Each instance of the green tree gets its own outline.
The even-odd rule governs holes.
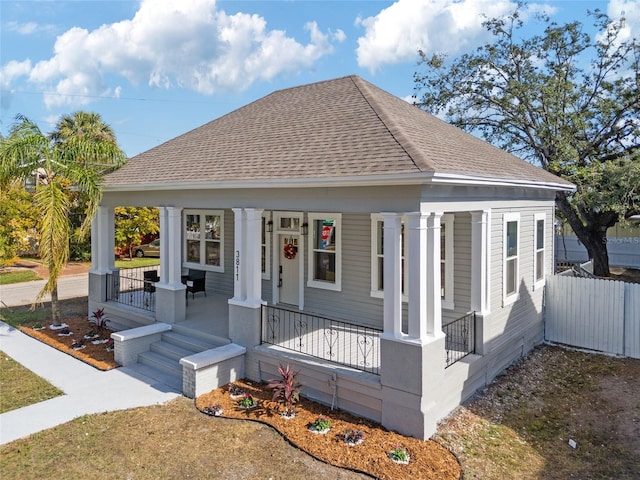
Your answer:
[[[444,113],[447,120],[574,183],[578,191],[558,193],[556,202],[558,210],[570,225],[593,259],[594,273],[601,276],[609,276],[606,230],[617,222],[640,212],[640,42],[627,36],[624,21],[614,22],[598,11],[590,13],[599,33],[594,39],[584,32],[581,23],[575,22],[560,26],[541,16],[546,28],[543,34],[527,38],[519,37],[523,25],[517,11],[508,18],[487,20],[484,25],[493,37],[491,42],[450,62],[442,55],[429,55],[419,50],[423,70],[415,74],[416,104],[436,114]]]
[[[68,260],[71,232],[70,213],[74,207],[75,191],[83,192],[81,196],[85,215],[80,230],[83,235],[89,232],[91,222],[101,198],[101,180],[104,173],[123,164],[126,158],[114,139],[99,139],[89,136],[59,136],[59,129],[55,134],[45,135],[35,123],[19,114],[8,135],[0,141],[0,185],[4,187],[12,181],[20,180],[35,174],[38,180],[34,196],[34,204],[41,216],[38,228],[40,235],[39,254],[49,272],[49,279],[33,303],[40,301],[45,294],[50,293],[52,321],[57,325],[61,324],[57,285],[60,272]]]
[[[154,234],[159,232],[159,213],[157,208],[153,207],[115,207],[115,240],[117,248],[128,251],[129,259],[132,259],[132,246],[139,244],[143,236],[147,234]]]
[[[0,188],[0,265],[10,265],[16,260],[19,253],[30,250],[33,244],[37,244],[38,236],[36,227],[38,222],[38,212],[32,203],[32,194],[27,191],[20,182],[13,182]]]

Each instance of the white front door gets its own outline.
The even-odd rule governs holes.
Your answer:
[[[299,235],[281,234],[279,238],[279,302],[292,305],[299,306],[300,274],[300,264],[301,250],[299,247]]]

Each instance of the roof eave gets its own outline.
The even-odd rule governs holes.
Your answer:
[[[153,182],[130,184],[108,184],[103,187],[103,192],[121,192],[145,190],[167,191],[172,190],[216,190],[269,188],[307,188],[340,187],[389,186],[439,184],[456,185],[530,188],[563,191],[575,191],[575,185],[556,182],[493,178],[457,174],[437,173],[419,173],[355,176],[299,178],[258,179],[230,181],[184,182],[177,182],[157,183]]]

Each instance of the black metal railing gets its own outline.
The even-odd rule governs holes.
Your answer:
[[[115,302],[149,311],[155,311],[155,282],[145,279],[145,272],[151,273],[158,270],[158,266],[153,266],[149,267],[142,267],[127,269],[120,269],[119,273],[107,274],[107,290],[106,295],[107,301]]]
[[[374,328],[321,317],[297,311],[271,306],[263,306],[262,313],[262,343],[275,345],[290,350],[374,374],[379,374],[380,358],[380,335],[382,331]]]
[[[450,323],[443,326],[443,331],[445,335],[446,364],[445,368],[449,367],[466,356],[475,352],[475,332],[476,312],[470,312],[464,316]]]

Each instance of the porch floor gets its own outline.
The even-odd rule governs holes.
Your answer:
[[[229,335],[229,330],[228,326],[229,318],[229,310],[228,301],[229,297],[225,295],[208,292],[206,298],[202,292],[196,294],[194,299],[189,295],[186,311],[186,319],[175,324],[193,331],[228,339]]]

